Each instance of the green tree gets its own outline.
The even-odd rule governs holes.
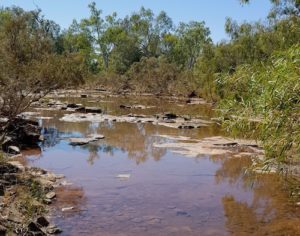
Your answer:
[[[16,116],[27,109],[31,103],[36,101],[51,91],[66,86],[82,82],[83,78],[82,62],[75,59],[73,54],[59,54],[56,49],[55,39],[58,33],[52,23],[45,20],[39,11],[34,11],[26,12],[19,8],[9,8],[0,10],[0,65],[1,69],[0,74],[0,118],[8,118],[8,122],[0,127],[0,133],[3,134],[7,125],[14,120]]]

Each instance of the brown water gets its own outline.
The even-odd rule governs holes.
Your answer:
[[[158,135],[184,136],[198,138],[220,135],[220,130],[216,125],[193,130],[182,130],[147,124],[114,123],[110,122],[98,123],[70,123],[58,121],[64,113],[55,111],[44,111],[41,116],[53,116],[53,119],[40,121],[46,130],[47,139],[41,146],[42,152],[27,152],[27,159],[30,165],[42,167],[64,175],[72,185],[57,190],[58,199],[54,206],[53,221],[64,230],[62,235],[145,236],[172,235],[176,236],[223,235],[300,235],[300,211],[290,199],[285,182],[275,175],[266,175],[254,178],[245,173],[245,168],[250,165],[250,160],[246,158],[211,157],[205,156],[189,158],[173,153],[170,150],[152,147],[155,142],[167,142],[169,140]],[[206,118],[213,116],[213,110],[202,105],[188,105],[151,98],[108,98],[99,103],[94,102],[89,104],[100,106],[109,114],[154,114],[166,111],[171,111],[177,114],[194,115]],[[105,139],[87,146],[75,147],[69,146],[66,138],[84,136],[97,133],[105,135]],[[143,110],[122,110],[118,108],[122,104],[134,103],[155,106],[155,108]],[[130,174],[130,178],[124,181],[115,177],[120,174]],[[74,210],[66,212],[60,210],[65,207],[74,207]],[[88,103],[87,99],[75,99],[76,102]]]

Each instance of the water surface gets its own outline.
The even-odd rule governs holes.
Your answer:
[[[154,148],[153,143],[168,142],[166,138],[159,135],[185,136],[199,139],[222,134],[216,125],[192,130],[181,130],[148,124],[116,123],[112,122],[94,123],[69,123],[58,120],[64,113],[60,111],[43,111],[41,115],[45,117],[50,116],[55,118],[48,120],[40,120],[46,140],[41,146],[42,151],[30,152],[25,153],[29,164],[47,169],[66,176],[66,180],[73,185],[57,188],[58,197],[54,205],[53,221],[64,230],[63,235],[139,236],[162,235],[182,236],[217,235],[300,235],[300,209],[290,200],[285,182],[275,175],[267,175],[256,177],[245,173],[246,168],[251,164],[249,158],[200,156],[192,158],[172,153],[170,149]],[[89,100],[85,99],[64,99],[70,102],[78,102],[88,105],[102,107],[107,114],[120,115],[131,113],[138,114],[155,114],[168,111],[183,115],[192,115],[207,119],[213,116],[213,109],[202,105],[188,105],[176,101],[153,98],[121,97]],[[73,147],[68,144],[68,137],[83,137],[90,134],[103,134],[106,138],[95,143],[79,147]],[[147,109],[124,110],[119,108],[119,104],[140,104],[154,107]],[[130,179],[115,178],[120,174],[130,175]],[[70,211],[62,212],[60,208],[75,207]]]

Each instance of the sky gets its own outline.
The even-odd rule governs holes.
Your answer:
[[[211,32],[211,36],[214,42],[218,42],[224,39],[229,39],[225,32],[224,27],[226,17],[230,17],[238,22],[243,22],[245,21],[252,22],[265,19],[271,7],[269,0],[252,0],[251,4],[247,5],[241,5],[238,0],[93,0],[97,3],[97,7],[103,10],[104,16],[116,11],[121,18],[135,11],[139,10],[141,6],[152,9],[156,14],[163,10],[172,18],[175,24],[179,22],[200,21],[205,21]],[[88,0],[0,0],[0,6],[8,7],[14,5],[24,8],[26,10],[36,9],[37,7],[41,8],[44,15],[49,19],[53,20],[60,25],[63,29],[68,27],[71,23],[73,19],[79,20],[89,15],[88,4],[92,1]]]

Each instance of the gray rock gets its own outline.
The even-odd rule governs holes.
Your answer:
[[[97,135],[90,135],[89,137],[85,138],[71,138],[69,139],[70,143],[69,144],[73,146],[79,146],[86,145],[92,142],[94,142],[98,140],[106,138],[102,135],[95,134]]]
[[[46,232],[49,234],[57,234],[62,233],[62,230],[56,226],[55,225],[51,225],[47,227]]]
[[[15,155],[20,154],[20,149],[16,146],[9,146],[8,149],[8,153],[13,154]]]
[[[50,192],[46,194],[46,198],[48,199],[52,199],[56,197],[56,193],[54,192]]]

